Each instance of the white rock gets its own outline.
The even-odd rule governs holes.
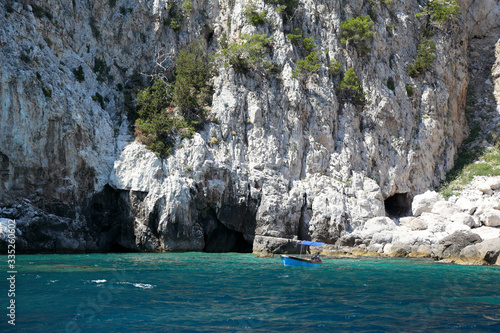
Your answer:
[[[446,216],[450,216],[460,212],[460,209],[454,204],[450,202],[446,201],[437,201],[433,206],[431,211],[432,213],[441,215]]]
[[[471,228],[478,227],[480,226],[472,216],[466,213],[456,213],[450,216],[450,220],[456,223],[469,226]]]
[[[471,232],[478,234],[482,239],[500,238],[500,228],[483,226],[481,227],[472,229]]]
[[[379,232],[383,231],[394,230],[397,226],[393,220],[387,217],[376,217],[369,219],[364,225],[362,232],[365,235],[372,235]]]
[[[472,215],[477,208],[477,201],[475,200],[473,201],[466,197],[460,197],[456,200],[455,204],[457,207],[466,213]]]
[[[110,185],[116,189],[137,191],[144,192],[149,192],[152,186],[159,186],[162,179],[165,175],[160,158],[150,151],[143,145],[137,142],[133,142],[124,148],[118,160],[115,161],[113,171],[110,177]]]
[[[435,203],[443,199],[437,192],[433,191],[428,191],[424,193],[416,196],[415,196],[412,203],[412,214],[417,217],[421,215],[422,213],[427,212],[431,212],[433,207]]]
[[[482,223],[486,226],[491,227],[495,227],[500,226],[500,211],[491,209],[483,212],[480,216]]]

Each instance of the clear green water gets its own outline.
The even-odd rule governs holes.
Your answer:
[[[35,255],[17,255],[16,306],[16,329],[7,324],[7,310],[3,310],[0,332],[234,332],[241,331],[270,332],[422,332],[431,331],[454,332],[500,332],[500,268],[442,265],[428,261],[379,259],[347,260],[325,259],[321,268],[283,267],[279,258],[258,258],[251,254],[208,254],[204,253],[154,254]],[[6,278],[0,284],[3,305],[8,305]]]

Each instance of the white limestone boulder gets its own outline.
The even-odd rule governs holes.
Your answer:
[[[441,195],[434,191],[428,191],[424,193],[419,195],[418,195],[413,198],[412,207],[412,212],[413,216],[417,217],[421,215],[422,213],[427,212],[431,212],[435,203],[443,199]]]

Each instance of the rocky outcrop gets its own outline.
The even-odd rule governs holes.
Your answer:
[[[414,198],[412,210],[419,213],[424,207],[427,212],[423,212],[416,216],[410,216],[397,219],[391,219],[387,217],[378,217],[370,219],[364,224],[364,228],[349,235],[352,240],[350,244],[342,244],[338,247],[323,253],[336,255],[340,252],[349,254],[401,257],[426,257],[448,262],[464,264],[498,264],[497,259],[500,252],[500,228],[490,226],[490,216],[499,213],[500,193],[498,189],[492,191],[491,183],[494,187],[500,177],[488,178],[479,176],[472,184],[459,195],[445,200],[439,194],[429,191]]]
[[[432,207],[415,208],[416,219],[399,220],[410,212],[412,197],[440,184],[453,165],[456,152],[467,134],[464,109],[468,79],[467,56],[468,37],[481,35],[484,26],[493,27],[496,21],[477,12],[473,3],[462,6],[463,17],[439,25],[414,17],[421,9],[417,1],[382,3],[365,1],[305,1],[298,6],[293,20],[286,19],[270,2],[258,1],[253,4],[267,11],[267,24],[251,26],[243,14],[248,2],[195,2],[177,30],[168,25],[171,9],[166,1],[120,1],[120,9],[105,1],[59,1],[37,2],[35,7],[0,4],[0,55],[5,60],[0,75],[1,110],[0,124],[4,139],[0,141],[0,183],[2,206],[11,209],[25,197],[54,223],[68,225],[60,235],[73,235],[79,245],[55,246],[56,251],[87,251],[117,249],[159,251],[265,251],[291,251],[280,239],[315,239],[336,246],[350,245],[374,253],[430,253],[445,235],[475,227],[490,228],[496,224],[495,208],[455,209],[452,202],[434,199]],[[214,97],[205,128],[190,139],[179,139],[172,154],[162,160],[131,139],[124,93],[133,86],[138,73],[152,70],[158,53],[175,53],[191,40],[205,38],[209,52],[216,52],[225,39],[236,41],[240,33],[266,33],[275,36],[269,58],[280,70],[278,74],[240,73],[223,66],[213,80]],[[371,14],[375,34],[369,54],[359,53],[354,47],[342,44],[340,25],[344,19]],[[320,70],[298,79],[292,73],[303,56],[286,36],[297,28],[313,39],[319,55]],[[345,102],[339,94],[340,79],[328,72],[328,60],[338,60],[343,72],[352,67],[361,81],[367,103],[360,106]],[[430,26],[436,46],[436,57],[429,71],[416,79],[407,75],[407,66],[416,56],[418,42]],[[21,239],[34,239],[21,222]],[[27,240],[27,250],[37,251],[42,245]],[[454,214],[452,221],[440,214],[441,210]],[[29,220],[30,213],[24,212],[15,218]],[[476,29],[472,32],[461,28],[463,22]],[[55,230],[49,237],[62,238]]]

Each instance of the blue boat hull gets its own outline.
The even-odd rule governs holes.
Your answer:
[[[322,264],[322,262],[313,262],[309,259],[304,259],[296,257],[284,255],[282,255],[281,258],[282,262],[284,266],[293,266],[314,267],[320,267]]]

